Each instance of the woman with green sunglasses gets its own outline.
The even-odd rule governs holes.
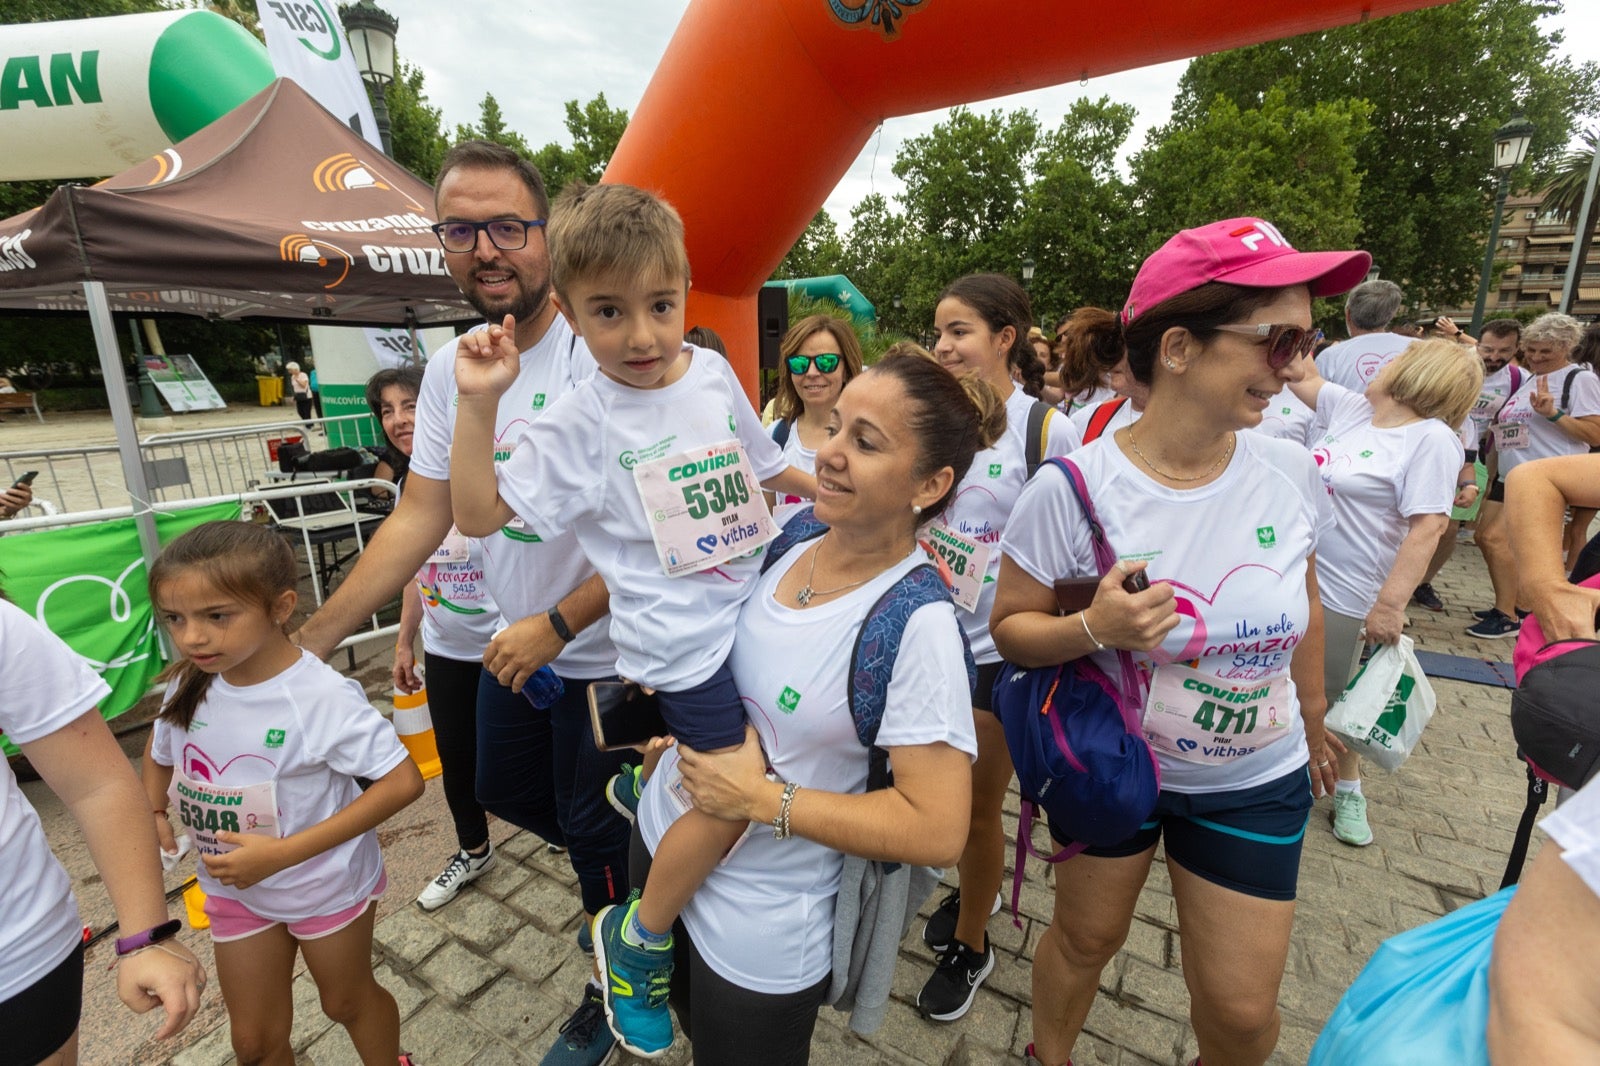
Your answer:
[[[808,471],[814,470],[816,449],[827,437],[828,419],[845,385],[863,369],[860,343],[848,320],[821,313],[805,317],[788,329],[780,348],[781,366],[779,388],[774,403],[771,432],[790,464]],[[781,524],[805,502],[798,497],[768,494],[773,516]]]

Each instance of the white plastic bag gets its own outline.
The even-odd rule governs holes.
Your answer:
[[[1436,696],[1415,657],[1413,639],[1402,635],[1397,645],[1381,645],[1329,710],[1325,727],[1338,735],[1352,751],[1390,771],[1397,770],[1414,749],[1436,706]]]

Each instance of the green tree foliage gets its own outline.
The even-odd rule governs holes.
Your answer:
[[[629,116],[624,109],[610,107],[604,92],[584,104],[572,99],[565,103],[564,123],[572,142],[569,148],[554,142],[548,143],[533,154],[533,160],[540,170],[552,197],[572,181],[594,183],[599,181],[627,127]]]
[[[1271,220],[1295,245],[1305,248],[1356,247],[1361,224],[1357,205],[1362,182],[1356,163],[1357,147],[1366,132],[1371,105],[1353,98],[1301,108],[1291,106],[1282,86],[1269,88],[1259,106],[1245,109],[1221,95],[1193,118],[1152,133],[1150,147],[1133,158],[1133,172],[1143,212],[1144,235],[1137,254],[1147,254],[1174,232],[1221,218],[1255,216]]]
[[[823,276],[839,273],[844,256],[844,248],[833,219],[825,209],[820,209],[787,253],[774,274],[774,278],[791,279]]]
[[[500,108],[500,102],[494,98],[494,93],[483,93],[483,103],[478,105],[478,121],[476,125],[456,127],[456,141],[465,141],[477,138],[506,146],[521,155],[529,155],[528,142],[522,139],[522,135],[506,125],[506,115]]]
[[[1369,131],[1356,145],[1356,168],[1363,176],[1357,207],[1360,246],[1370,249],[1385,273],[1403,286],[1413,307],[1459,302],[1471,296],[1479,270],[1493,186],[1489,163],[1493,131],[1520,105],[1537,128],[1526,172],[1512,177],[1514,188],[1535,184],[1569,140],[1579,108],[1593,108],[1600,69],[1594,62],[1576,66],[1555,54],[1560,35],[1541,30],[1538,19],[1561,8],[1555,0],[1460,0],[1454,3],[1195,59],[1183,77],[1167,135],[1200,126],[1221,96],[1242,112],[1261,107],[1272,89],[1281,88],[1290,107],[1303,109],[1357,99],[1370,103]]]
[[[421,68],[402,61],[398,63],[397,76],[385,89],[385,100],[389,113],[394,158],[413,173],[431,184],[434,180],[450,142],[443,131],[441,111],[429,104],[424,88],[424,75]]]

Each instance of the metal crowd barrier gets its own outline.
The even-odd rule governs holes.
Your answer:
[[[153,503],[225,497],[248,491],[269,480],[278,467],[273,452],[281,444],[297,438],[312,450],[323,450],[329,438],[356,439],[358,425],[370,422],[370,414],[351,414],[311,420],[320,438],[298,419],[208,430],[156,434],[141,440],[140,447]],[[116,444],[0,452],[8,485],[30,469],[40,471],[33,485],[34,495],[64,512],[103,510],[118,504],[128,496]]]
[[[152,509],[160,513],[172,513],[215,504],[238,502],[244,519],[271,523],[303,550],[316,608],[326,602],[328,580],[358,558],[383,515],[360,510],[361,495],[375,488],[393,495],[398,491],[392,482],[369,478],[345,481],[298,481],[275,487],[254,487],[242,492],[155,502]],[[30,515],[27,511],[0,525],[0,532],[9,534],[82,525],[132,517],[132,508],[125,506],[63,513]],[[347,649],[366,641],[398,633],[398,622],[384,625],[376,614],[369,617],[365,626],[340,642],[336,648]]]

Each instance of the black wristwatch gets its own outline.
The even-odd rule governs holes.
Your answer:
[[[546,614],[556,635],[565,643],[573,642],[575,636],[560,612],[558,606],[552,606]]]

